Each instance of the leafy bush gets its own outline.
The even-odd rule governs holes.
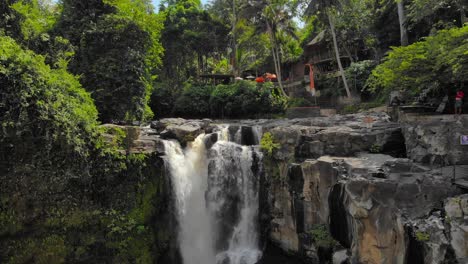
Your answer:
[[[151,99],[149,104],[156,117],[159,118],[168,117],[172,115],[175,105],[175,101],[180,97],[182,92],[177,85],[171,82],[155,82],[154,86],[154,90],[151,95]]]
[[[228,85],[219,85],[213,90],[210,102],[212,115],[220,117],[238,117],[253,116],[258,114],[280,112],[283,105],[282,98],[275,94],[272,86],[266,85],[257,85],[256,83],[249,81],[241,81]]]
[[[333,248],[336,244],[336,242],[331,235],[328,229],[327,225],[321,224],[315,224],[309,231],[310,234],[316,246],[324,248]]]
[[[210,112],[210,105],[209,105],[211,94],[213,87],[211,86],[205,86],[196,85],[192,86],[187,86],[182,94],[176,101],[174,107],[174,113],[178,115],[183,115],[193,117],[204,117],[209,116]]]
[[[377,144],[373,144],[370,148],[369,151],[372,153],[381,153],[383,148],[382,146]]]
[[[77,79],[63,69],[52,70],[44,61],[44,57],[37,55],[30,51],[24,51],[12,38],[0,36],[0,106],[0,155],[5,154],[5,160],[27,162],[37,158],[41,160],[47,160],[53,156],[58,156],[62,153],[68,153],[68,157],[73,159],[76,155],[87,156],[90,144],[96,133],[97,117],[97,111],[90,96],[81,86]]]
[[[365,86],[366,81],[369,77],[372,72],[372,71],[376,66],[376,62],[371,60],[363,60],[365,61],[354,62],[345,70],[345,74],[350,86],[354,90],[359,93]]]
[[[440,30],[436,35],[425,38],[424,40],[405,47],[394,47],[387,57],[384,62],[375,68],[366,83],[366,89],[378,96],[380,101],[383,102],[387,99],[392,90],[399,90],[404,92],[410,96],[415,96],[424,89],[430,87],[441,89],[449,88],[455,89],[453,82],[468,82],[468,52],[468,25],[461,28],[455,28],[448,30]]]
[[[266,151],[268,156],[271,156],[275,150],[280,148],[280,144],[275,142],[275,140],[273,136],[270,132],[267,132],[263,134],[260,144],[260,146],[262,150]]]
[[[259,85],[250,81],[242,81],[227,85],[209,86],[211,85],[186,85],[182,94],[176,101],[174,106],[173,113],[179,116],[188,117],[243,117],[256,116],[262,114],[282,112],[287,104],[287,100],[283,97],[277,95],[274,91],[274,87],[270,85]]]
[[[425,232],[420,231],[416,231],[415,233],[415,237],[417,241],[424,242],[426,242],[430,240],[430,234]]]

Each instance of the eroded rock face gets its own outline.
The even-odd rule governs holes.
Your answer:
[[[211,132],[212,128],[211,129],[210,125],[212,121],[208,119],[200,120],[187,120],[179,118],[170,118],[166,119],[162,119],[159,121],[153,121],[151,124],[151,128],[155,129],[164,139],[176,139],[183,145],[190,141],[192,141],[199,135],[203,133]]]
[[[281,147],[275,154],[275,158],[279,160],[297,159],[318,158],[325,155],[342,156],[352,156],[359,152],[365,151],[369,151],[385,153],[391,153],[397,156],[405,156],[405,148],[404,139],[399,125],[395,123],[390,122],[388,116],[377,114],[370,115],[360,114],[356,115],[339,116],[303,119],[296,119],[292,120],[267,123],[263,125],[263,129],[272,133],[273,137],[280,143]]]
[[[353,158],[342,158],[327,156],[314,160],[307,160],[299,164],[291,164],[285,178],[273,183],[271,194],[273,206],[271,239],[285,250],[303,256],[308,259],[317,260],[317,242],[309,233],[318,225],[328,225],[334,238],[351,252],[351,263],[406,263],[409,234],[405,227],[414,219],[424,218],[435,208],[442,209],[441,200],[459,193],[457,189],[450,184],[450,174],[441,174],[439,170],[433,171],[404,159],[397,159],[383,154],[361,154]],[[444,234],[442,230],[431,228],[433,243],[426,243],[424,257],[430,264],[446,258],[447,244],[442,238]],[[434,241],[440,241],[436,245]]]
[[[272,224],[271,239],[285,250],[289,252],[295,252],[307,259],[315,261],[319,261],[318,254],[318,249],[312,241],[310,231],[319,226],[327,225],[329,216],[328,197],[331,188],[336,182],[338,178],[338,174],[333,169],[326,160],[309,160],[299,164],[291,164],[288,169],[284,178],[276,179],[272,186],[271,196],[272,206]]]
[[[386,115],[360,114],[355,115],[289,120],[251,120],[233,121],[224,134],[212,133],[224,129],[214,122],[206,120],[162,120],[151,125],[157,134],[164,138],[174,138],[182,142],[189,141],[200,133],[210,134],[206,139],[207,149],[221,136],[244,145],[259,144],[262,132],[270,132],[280,147],[264,164],[266,172],[261,191],[261,224],[262,234],[267,234],[266,238],[283,250],[312,263],[324,263],[332,260],[332,255],[323,253],[333,248],[341,252],[333,256],[334,262],[368,263],[449,263],[453,259],[464,261],[465,238],[460,230],[465,230],[463,224],[448,226],[443,217],[444,210],[442,200],[460,193],[450,182],[451,168],[432,170],[420,162],[436,164],[439,156],[450,160],[449,151],[437,137],[450,131],[442,130],[434,132],[426,123],[405,126],[403,132],[399,124],[390,122]],[[427,139],[414,137],[413,133],[423,133],[428,133]],[[320,240],[327,240],[327,236],[333,237],[335,244]],[[407,149],[411,159],[400,158],[406,156]],[[383,154],[365,154],[365,152],[378,152]],[[441,149],[435,149],[438,143]]]
[[[444,224],[444,220],[441,216],[441,211],[435,211],[428,217],[414,220],[407,224],[407,244],[406,263],[426,263],[430,264],[449,263],[452,259],[450,255],[452,249],[449,244],[446,234],[446,228]]]
[[[460,135],[467,134],[468,122],[468,117],[464,116],[455,117],[451,115],[445,115],[443,116],[407,116],[404,121],[402,126],[409,158],[417,162],[440,165],[463,164],[468,164],[468,146],[464,146],[460,145]]]
[[[456,258],[459,263],[468,263],[468,194],[463,195],[447,199],[445,205],[445,209],[447,220],[449,224],[450,236],[450,243],[453,248]]]

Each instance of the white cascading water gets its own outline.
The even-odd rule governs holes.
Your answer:
[[[184,153],[179,143],[174,141],[164,141],[166,154],[176,198],[176,203],[179,226],[179,243],[180,249],[184,263],[204,263],[209,264],[214,263],[215,256],[212,229],[212,220],[206,207],[205,196],[205,192],[207,188],[207,180],[206,151],[202,136],[199,136]]]
[[[209,182],[208,201],[210,212],[215,214],[217,222],[228,224],[227,228],[218,231],[219,235],[217,241],[225,242],[224,248],[220,249],[217,255],[217,263],[222,264],[228,263],[233,264],[253,264],[257,262],[261,256],[261,252],[258,247],[257,217],[258,213],[258,186],[257,177],[252,170],[253,160],[254,151],[251,147],[243,146],[230,142],[221,141],[214,145],[210,151]],[[232,219],[234,222],[230,226]]]
[[[229,138],[228,127],[224,126],[218,133],[219,140],[207,151],[203,142],[204,136],[200,136],[183,151],[178,142],[172,141],[165,141],[166,156],[171,175],[176,196],[176,204],[178,212],[180,249],[184,264],[255,264],[261,257],[259,246],[257,219],[258,215],[258,169],[254,171],[254,156],[261,158],[261,153],[257,151],[255,147],[243,146],[233,142],[228,142]]]

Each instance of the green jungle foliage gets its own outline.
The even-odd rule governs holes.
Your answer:
[[[11,7],[11,5],[18,1],[16,0],[2,0],[4,1],[0,1],[0,32],[1,32],[6,35],[10,36],[16,39],[20,38],[21,32],[21,27],[19,17],[15,11]]]
[[[22,0],[10,6],[15,13],[20,25],[20,33],[15,39],[23,46],[45,57],[45,62],[53,68],[67,68],[69,60],[74,56],[74,49],[68,40],[61,36],[57,35],[52,32],[55,26],[61,10],[55,6],[47,5],[45,1],[35,0],[28,1]]]
[[[0,92],[0,121],[1,127],[0,142],[1,153],[8,153],[7,160],[21,160],[25,162],[31,161],[34,157],[42,157],[41,160],[46,160],[57,153],[67,153],[63,158],[71,158],[76,155],[87,156],[92,137],[96,132],[96,125],[97,111],[90,96],[81,86],[77,79],[63,69],[51,69],[44,61],[44,57],[23,49],[10,37],[0,36]]]
[[[316,246],[324,248],[333,248],[337,243],[333,238],[330,233],[328,229],[328,226],[324,224],[316,224],[309,230],[309,234],[310,234]]]
[[[260,144],[262,150],[266,151],[267,155],[270,157],[271,157],[274,151],[280,148],[280,144],[276,142],[273,136],[270,132],[267,132],[263,134]]]
[[[99,111],[99,119],[106,122],[114,120],[148,120],[154,115],[148,105],[158,67],[161,63],[161,58],[163,51],[159,39],[162,28],[162,16],[153,13],[151,4],[146,1],[114,0],[105,1],[95,0],[86,2],[75,0],[64,0],[63,5],[63,12],[54,30],[69,40],[76,50],[76,54],[70,64],[70,70],[74,73],[80,75],[82,84],[91,94]]]
[[[216,117],[227,118],[255,116],[266,114],[276,113],[284,111],[286,104],[282,97],[275,95],[278,93],[271,84],[258,85],[254,82],[250,81],[240,81],[232,84],[215,86],[207,85],[188,85],[184,90],[182,94],[175,102],[173,111],[177,116],[192,117]]]
[[[162,32],[161,41],[165,51],[163,67],[161,74],[164,80],[180,84],[186,81],[190,76],[194,76],[198,73],[207,72],[208,62],[208,57],[219,56],[226,47],[229,33],[228,26],[205,10],[203,10],[200,1],[188,0],[182,0],[173,2],[161,12],[165,16],[164,29]]]
[[[362,60],[364,61],[355,62],[351,63],[349,67],[345,69],[345,75],[348,81],[348,84],[351,90],[356,94],[360,94],[364,90],[366,82],[373,69],[376,67],[376,62],[371,60]],[[327,75],[320,75],[316,76],[316,88],[321,92],[321,96],[328,97],[343,96],[347,95],[342,81],[340,76],[336,74],[329,74]]]
[[[424,40],[405,47],[394,47],[385,60],[385,61],[374,69],[366,84],[367,90],[374,94],[382,101],[386,100],[392,90],[398,90],[402,91],[409,96],[414,96],[426,88],[430,88],[436,90],[454,90],[458,84],[468,81],[468,42],[468,26],[463,26],[465,27],[439,31],[436,35],[425,38]]]
[[[172,116],[175,102],[178,98],[182,92],[173,82],[169,81],[162,81],[158,80],[158,81],[154,83],[154,90],[151,96],[150,102],[150,106],[154,113],[156,118],[168,117]]]

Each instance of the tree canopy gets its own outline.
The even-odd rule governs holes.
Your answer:
[[[0,153],[9,153],[8,159],[16,162],[20,160],[26,163],[36,161],[38,166],[43,162],[52,162],[57,155],[65,155],[71,158],[75,156],[87,156],[96,131],[97,119],[98,114],[90,95],[82,87],[77,78],[70,74],[64,69],[52,69],[45,62],[44,57],[24,49],[10,37],[0,36],[0,84],[2,88],[0,92],[0,123],[2,127],[0,131]]]
[[[414,96],[423,90],[429,88],[435,91],[445,90],[443,94],[453,90],[462,83],[468,81],[468,26],[460,28],[455,28],[447,30],[442,30],[433,36],[426,37],[423,41],[417,42],[405,47],[394,47],[382,64],[378,65],[369,78],[366,85],[368,90],[379,95],[381,100],[385,100],[392,90],[402,91]]]

